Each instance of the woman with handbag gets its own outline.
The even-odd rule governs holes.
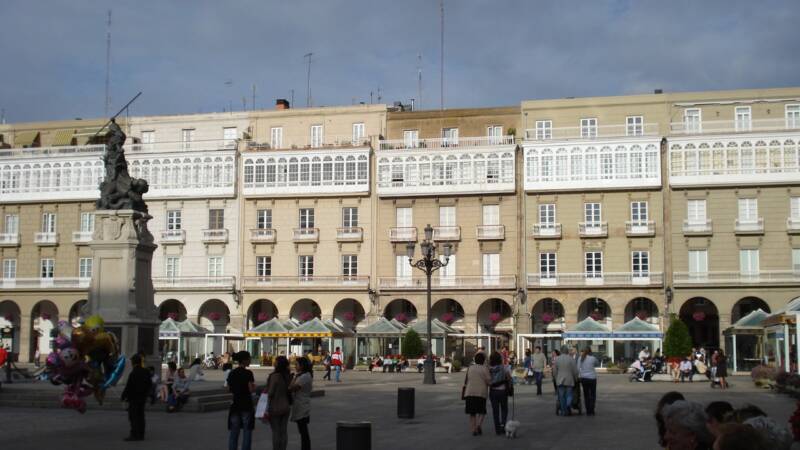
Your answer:
[[[484,353],[480,352],[474,356],[474,363],[468,367],[464,384],[462,387],[462,399],[465,400],[465,411],[470,417],[469,421],[471,431],[473,436],[477,436],[482,434],[482,424],[486,414],[486,401],[488,389],[491,379],[488,367],[485,364],[485,357]]]
[[[297,373],[289,388],[293,395],[293,399],[291,415],[291,420],[297,423],[298,431],[301,437],[301,450],[311,450],[310,437],[308,427],[310,420],[311,394],[312,390],[313,372],[312,365],[309,359],[305,357],[301,357],[297,359]]]
[[[288,443],[288,423],[291,407],[291,395],[289,389],[291,378],[288,359],[284,356],[277,356],[275,363],[275,368],[273,373],[268,376],[266,389],[269,401],[267,411],[267,416],[272,432],[273,450],[286,450]]]
[[[503,364],[503,358],[501,354],[495,352],[490,355],[490,365],[489,370],[491,377],[489,396],[492,407],[495,430],[497,435],[505,434],[505,424],[508,419],[508,398],[513,395],[513,385],[511,381],[511,376],[508,365]]]

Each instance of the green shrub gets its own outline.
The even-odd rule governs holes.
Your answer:
[[[684,358],[691,353],[692,345],[692,341],[687,325],[674,314],[671,314],[669,327],[665,335],[663,346],[664,346],[664,356],[668,358]]]
[[[402,339],[402,353],[408,358],[417,358],[421,356],[425,350],[421,339],[418,333],[414,329],[409,329]]]
[[[459,372],[462,368],[462,364],[460,360],[459,359],[455,359],[452,363],[452,371],[455,372]]]

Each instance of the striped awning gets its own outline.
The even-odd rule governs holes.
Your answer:
[[[71,145],[74,134],[75,134],[75,130],[59,130],[55,133],[53,141],[51,144],[53,146],[67,146]]]
[[[23,132],[16,133],[14,139],[14,147],[29,147],[33,145],[39,135],[39,131],[21,131]]]
[[[244,333],[244,337],[268,338],[286,338],[293,336],[286,332],[264,332],[248,331]]]
[[[77,145],[87,145],[90,139],[96,135],[100,130],[99,126],[95,128],[89,128],[77,130],[74,135],[77,141]]]

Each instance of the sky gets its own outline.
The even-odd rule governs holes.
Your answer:
[[[440,25],[439,0],[104,0],[1,0],[0,11],[0,106],[7,122],[99,117],[104,115],[105,99],[107,10],[112,8],[111,105],[112,114],[140,90],[143,94],[130,110],[131,115],[190,113],[235,109],[252,108],[252,85],[256,85],[256,108],[272,108],[276,98],[294,98],[294,106],[307,105],[307,53],[312,52],[310,83],[313,106],[370,103],[419,100],[418,65],[422,68],[422,109],[440,107]],[[516,105],[522,100],[531,99],[647,93],[657,89],[683,91],[800,86],[800,0],[549,0],[445,0],[444,108]]]

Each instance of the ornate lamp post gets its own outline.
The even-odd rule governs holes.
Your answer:
[[[444,263],[438,259],[436,254],[437,250],[437,245],[432,241],[433,229],[429,223],[424,229],[425,235],[424,239],[420,244],[420,248],[422,255],[421,259],[414,261],[415,244],[412,242],[407,243],[407,255],[411,266],[421,270],[426,274],[427,288],[427,357],[424,363],[424,384],[436,384],[434,371],[435,367],[432,354],[432,338],[431,323],[432,319],[431,302],[431,281],[432,273],[448,264],[452,249],[451,244],[443,244]]]

